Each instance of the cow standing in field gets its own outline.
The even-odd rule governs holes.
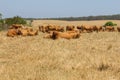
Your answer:
[[[84,32],[85,30],[88,34],[89,33],[93,32],[93,27],[91,26],[83,26]]]
[[[93,31],[99,32],[102,31],[103,27],[102,29],[102,26],[95,26],[94,24],[93,29]]]
[[[120,27],[117,27],[117,31],[120,32]]]
[[[105,29],[105,31],[111,32],[115,31],[115,28],[112,26],[106,26]]]
[[[81,32],[84,32],[84,27],[82,26],[77,26],[77,30],[78,28],[79,32],[83,33]]]
[[[68,25],[67,27],[66,25],[66,31],[73,31],[75,28],[76,27],[72,25]]]
[[[62,27],[58,25],[48,25],[48,30],[51,31],[55,31],[64,32],[64,27]]]
[[[13,25],[8,28],[11,29],[16,29],[23,28],[23,25],[19,24],[13,24]]]
[[[46,25],[43,25],[39,26],[39,31],[44,32],[42,33],[48,32],[48,26]]]
[[[47,33],[45,32],[49,33],[51,31],[55,31],[64,32],[64,27],[62,27],[58,25],[53,25],[49,24],[47,25],[43,25],[39,26],[39,31],[44,32],[42,33]]]

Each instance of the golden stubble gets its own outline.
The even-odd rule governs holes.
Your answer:
[[[73,39],[69,40],[63,39],[54,40],[50,39],[43,39],[44,33],[39,32],[39,35],[35,36],[30,36],[24,37],[20,36],[12,38],[6,36],[7,31],[3,31],[1,32],[0,33],[0,80],[120,80],[120,33],[116,32],[103,32],[95,33],[97,32],[89,33],[82,33],[80,38],[78,39]],[[61,24],[65,23],[64,25],[76,23],[74,24],[78,25],[77,22],[67,22],[67,24],[63,21],[62,23],[58,21],[57,20],[57,24]],[[43,23],[52,23],[48,21],[46,21]],[[41,20],[40,23],[42,22]]]

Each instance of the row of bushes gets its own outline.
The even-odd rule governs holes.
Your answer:
[[[11,25],[14,24],[21,24],[25,25],[27,23],[26,20],[25,20],[22,18],[18,16],[14,16],[16,17],[10,18],[5,19],[5,24]]]
[[[21,24],[31,26],[31,22],[30,20],[28,25],[27,21],[23,18],[18,16],[14,16],[16,17],[3,19],[1,17],[0,22],[0,30],[4,30],[7,29],[10,25],[15,24]]]

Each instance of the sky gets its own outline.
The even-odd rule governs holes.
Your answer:
[[[70,17],[75,17],[90,16],[105,15],[120,14],[120,0],[0,0],[0,13],[2,13],[4,19],[5,18],[16,16],[20,16],[26,18],[47,18]]]

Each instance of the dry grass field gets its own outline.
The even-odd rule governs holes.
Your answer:
[[[54,24],[62,26],[71,25],[76,25],[74,26],[85,24],[90,25],[94,25],[101,26],[105,24],[106,22],[111,21],[112,21],[112,22],[117,24],[117,26],[120,26],[120,20],[102,20],[88,21],[67,21],[53,20],[34,20],[32,24],[33,26],[37,26],[45,24]]]
[[[35,36],[30,36],[24,37],[20,36],[12,38],[6,36],[7,31],[3,31],[1,32],[0,33],[0,80],[120,80],[120,33],[118,32],[103,32],[95,33],[97,32],[89,33],[82,33],[80,38],[78,39],[73,39],[69,40],[63,39],[54,40],[50,39],[43,39],[44,33],[39,32],[39,35]],[[62,25],[64,26],[69,24],[78,25],[84,24],[93,25],[91,24],[98,25],[102,25],[107,21],[74,21],[72,22],[64,21],[44,20],[37,20],[32,23],[32,24],[36,29],[38,25],[45,24],[55,24]],[[119,27],[120,25],[120,21],[113,21],[113,22],[118,24]]]

